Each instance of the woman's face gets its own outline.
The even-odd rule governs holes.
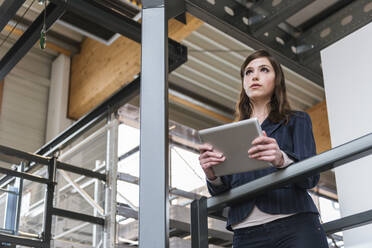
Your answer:
[[[243,83],[244,89],[247,95],[253,102],[262,101],[270,101],[270,100],[275,88],[275,72],[269,60],[265,57],[261,57],[253,60],[246,66],[244,73],[244,81]]]

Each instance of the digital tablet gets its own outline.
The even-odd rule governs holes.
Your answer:
[[[262,131],[257,118],[252,118],[245,120],[231,123],[215,127],[202,130],[199,131],[199,135],[202,143],[207,143],[213,146],[216,151],[223,153],[226,158],[222,163],[213,167],[214,172],[216,176],[221,176],[267,168],[272,167],[271,163],[259,160],[249,158],[248,151],[252,146],[251,144],[254,139],[262,135]]]

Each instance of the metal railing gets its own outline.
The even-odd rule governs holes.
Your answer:
[[[242,201],[251,199],[269,190],[295,182],[307,177],[341,166],[347,163],[372,154],[372,133],[371,133],[320,154],[294,164],[287,168],[255,180],[235,188],[229,191],[213,197],[207,198],[204,197],[198,200],[194,200],[191,206],[191,226],[192,248],[204,248],[208,247],[208,224],[207,217],[224,218],[217,212],[232,204],[236,204]],[[354,228],[363,225],[370,223],[372,220],[372,210],[363,212],[323,224],[326,234],[332,234],[336,232]]]
[[[0,167],[0,172],[12,177],[20,178],[47,185],[44,207],[44,216],[42,233],[39,237],[31,238],[31,237],[36,235],[19,232],[15,232],[14,234],[0,233],[0,243],[8,243],[32,247],[50,247],[52,236],[51,232],[52,220],[52,216],[58,216],[82,221],[103,226],[104,226],[105,222],[103,218],[75,212],[58,208],[53,206],[54,194],[56,183],[56,174],[57,170],[67,171],[78,174],[97,179],[104,182],[106,181],[106,175],[87,169],[78,167],[65,163],[60,162],[54,157],[46,157],[21,151],[0,145],[0,161],[6,162],[12,164],[24,163],[26,161],[36,163],[43,166],[47,166],[48,175],[46,178],[38,176],[25,172],[13,170],[8,168]],[[17,212],[17,216],[19,216],[21,207],[18,200]],[[22,197],[19,193],[17,197]],[[16,221],[20,221],[18,217]]]

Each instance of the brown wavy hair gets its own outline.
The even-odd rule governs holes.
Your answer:
[[[289,104],[287,97],[286,91],[285,80],[283,72],[281,66],[271,54],[265,50],[257,50],[257,51],[249,55],[244,62],[241,67],[240,75],[242,83],[241,86],[241,91],[239,99],[236,105],[235,120],[239,121],[240,120],[248,119],[251,117],[253,106],[249,98],[244,89],[244,79],[245,69],[248,64],[253,60],[259,58],[265,57],[269,60],[275,72],[275,86],[274,91],[269,104],[270,112],[268,117],[271,122],[277,123],[284,119],[286,124],[288,123],[292,110]]]

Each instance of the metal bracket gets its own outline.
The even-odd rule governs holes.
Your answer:
[[[302,44],[304,45],[293,46],[294,52],[297,54],[301,54],[306,52],[314,48],[314,45],[310,44]]]
[[[264,15],[256,15],[254,16],[253,16],[249,18],[248,19],[248,25],[254,25],[258,23],[259,23],[267,17]]]
[[[167,18],[170,19],[174,17],[176,17],[176,19],[186,24],[186,17],[185,13],[186,9],[185,2],[184,0],[173,0],[169,1],[166,7]]]

